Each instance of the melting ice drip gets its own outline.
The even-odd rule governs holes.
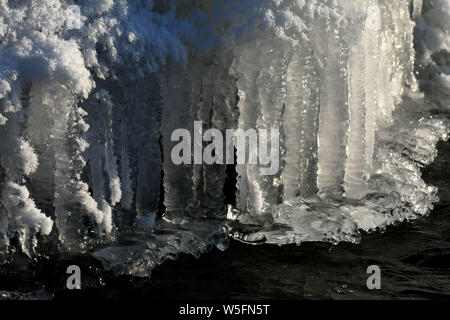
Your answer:
[[[181,252],[199,254],[212,244],[225,249],[228,235],[249,243],[299,243],[305,241],[358,241],[358,230],[374,230],[405,219],[412,220],[429,212],[437,200],[436,189],[423,183],[420,169],[434,160],[438,139],[447,139],[449,71],[448,66],[450,5],[447,0],[422,1],[358,0],[300,0],[108,1],[79,1],[81,29],[67,28],[65,13],[70,1],[0,0],[0,143],[1,161],[0,250],[7,260],[17,249],[29,255],[41,253],[40,242],[62,244],[63,251],[92,251],[106,266],[120,272],[146,275],[154,265]],[[203,121],[205,129],[280,129],[281,167],[275,176],[260,176],[259,165],[237,165],[236,200],[227,202],[224,191],[233,181],[230,167],[223,165],[175,165],[169,160],[172,148],[171,133],[179,127],[194,131],[194,121]],[[433,102],[421,93],[415,74],[415,60],[434,88],[439,88],[442,99]]]

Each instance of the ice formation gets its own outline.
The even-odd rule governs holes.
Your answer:
[[[436,188],[423,182],[420,169],[434,160],[437,142],[449,134],[448,114],[450,1],[446,0],[283,0],[103,0],[99,1],[21,0],[0,0],[0,251],[6,259],[19,250],[31,256],[41,254],[40,242],[53,243],[52,251],[89,252],[116,272],[147,275],[153,266],[182,252],[199,254],[212,244],[224,249],[230,236],[245,242],[285,244],[307,241],[358,241],[359,230],[370,231],[427,214],[438,200]],[[169,160],[172,148],[171,133],[180,127],[194,132],[194,121],[203,121],[204,129],[215,128],[224,132],[228,129],[279,129],[281,166],[276,175],[260,176],[261,165],[237,164],[237,181],[233,181],[230,166],[218,164],[176,165]],[[72,4],[80,7],[79,28],[70,24],[69,8]],[[438,90],[446,98],[433,102],[421,90]],[[227,199],[224,191],[230,183],[237,186],[235,201]]]

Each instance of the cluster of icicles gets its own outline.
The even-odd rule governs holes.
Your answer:
[[[18,250],[31,256],[41,253],[40,242],[53,243],[54,250],[92,252],[108,269],[145,276],[154,265],[181,252],[200,254],[211,244],[226,249],[228,236],[250,243],[300,243],[304,241],[358,241],[358,230],[374,230],[405,219],[411,220],[429,212],[437,200],[437,189],[424,183],[420,170],[437,156],[435,144],[450,132],[444,109],[426,103],[415,75],[416,58],[425,66],[436,65],[431,72],[444,92],[449,86],[448,67],[432,58],[434,53],[448,50],[449,1],[385,0],[265,0],[141,1],[123,0],[79,1],[81,29],[68,29],[64,16],[71,1],[47,0],[0,0],[0,250],[6,260]],[[258,164],[175,165],[171,160],[171,132],[182,127],[193,132],[194,121],[202,121],[205,129],[280,129],[280,169],[276,175],[261,176]],[[419,57],[414,48],[415,33],[422,52]],[[418,41],[418,33],[428,40]]]

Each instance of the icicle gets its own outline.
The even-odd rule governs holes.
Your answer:
[[[214,77],[217,72],[214,67],[213,56],[200,57],[193,57],[193,62],[187,67],[192,76],[190,79],[191,83],[190,108],[189,112],[191,121],[199,121],[198,125],[193,128],[192,143],[194,153],[197,150],[202,152],[202,159],[196,159],[194,154],[194,161],[192,166],[193,196],[191,207],[194,210],[203,215],[202,208],[203,206],[207,207],[212,205],[211,199],[207,199],[207,181],[208,177],[206,172],[211,165],[206,165],[203,161],[203,149],[205,145],[203,141],[203,134],[206,130],[211,129],[211,117],[213,104],[214,84]],[[195,136],[198,135],[202,140],[196,141]]]
[[[224,56],[218,56],[213,52],[193,58],[193,62],[188,67],[192,75],[190,80],[192,85],[190,113],[192,121],[202,121],[201,135],[207,134],[210,129],[215,130],[219,130],[224,139],[226,135],[226,129],[234,127],[235,125],[233,118],[234,111],[230,110],[230,106],[228,101],[233,92],[230,85],[233,81],[228,73],[231,58]],[[226,166],[225,162],[226,152],[224,144],[221,151],[223,156],[220,163],[196,163],[192,166],[193,174],[193,191],[194,197],[191,206],[203,215],[201,207],[208,210],[216,209],[218,213],[223,206],[224,196],[223,191],[226,175]],[[201,147],[205,152],[209,152],[207,147],[213,141],[203,141]]]
[[[209,117],[210,128],[219,130],[224,138],[226,137],[226,129],[235,127],[234,123],[230,121],[232,113],[229,118],[227,114],[222,110],[227,110],[226,97],[233,94],[229,86],[233,83],[228,74],[229,64],[229,59],[220,56],[214,55],[211,61],[207,66],[212,72],[205,84],[210,87],[211,93],[208,98],[211,106]],[[224,144],[221,149],[223,161],[220,164],[204,165],[205,195],[205,203],[207,207],[218,211],[223,207],[224,197],[223,188],[225,183],[226,173],[226,166],[225,162],[226,158],[226,149]],[[211,142],[207,142],[209,145]]]
[[[121,187],[121,183],[118,174],[117,159],[114,153],[114,143],[113,120],[113,104],[109,100],[105,108],[107,108],[105,120],[106,124],[105,133],[105,148],[104,152],[105,162],[105,169],[108,175],[109,181],[110,203],[113,206],[120,202],[122,195]]]
[[[372,25],[367,19],[364,28],[364,44],[365,64],[364,68],[365,72],[364,76],[365,114],[365,175],[364,179],[368,179],[373,170],[373,161],[375,145],[376,117],[376,111],[380,103],[378,93],[378,89],[379,85],[378,80],[378,75],[380,70],[379,65],[380,44],[381,18],[381,12],[374,18],[380,18],[379,25]],[[379,2],[377,1],[370,2],[374,7]]]
[[[318,172],[317,183],[320,194],[327,195],[342,196],[343,187],[344,169],[345,151],[347,139],[348,116],[347,103],[347,76],[346,66],[348,59],[348,49],[345,43],[339,34],[339,30],[329,26],[330,27],[327,45],[325,66],[322,75],[323,79],[322,82],[320,102],[320,115],[318,137]]]
[[[130,146],[135,178],[135,196],[137,216],[142,217],[151,216],[155,215],[158,210],[161,169],[162,164],[159,144],[160,136],[160,126],[161,122],[160,118],[163,102],[157,77],[152,74],[136,81],[136,83],[126,89],[129,94],[128,119],[130,127]]]
[[[46,214],[39,209],[30,193],[24,179],[36,171],[38,166],[38,158],[33,147],[26,136],[26,128],[29,122],[30,108],[30,93],[32,86],[31,81],[23,81],[20,88],[16,82],[12,100],[15,100],[17,92],[21,91],[20,102],[16,101],[17,109],[10,109],[9,121],[0,130],[0,146],[2,182],[1,180],[0,231],[4,237],[2,246],[7,249],[9,244],[8,235],[17,235],[19,239],[19,248],[24,253],[28,255],[33,254],[36,245],[35,234],[40,231],[42,235],[47,235],[52,231],[53,221]]]
[[[235,53],[236,59],[233,63],[231,70],[232,74],[238,79],[237,84],[239,99],[238,106],[240,113],[238,123],[238,128],[245,130],[255,128],[257,119],[260,112],[259,105],[260,104],[256,80],[261,74],[261,70],[259,65],[254,62],[258,60],[258,45],[251,47],[245,47],[241,48]],[[238,174],[238,180],[237,205],[239,209],[253,213],[257,213],[261,212],[263,205],[262,195],[258,187],[253,184],[252,177],[259,174],[258,166],[250,164],[239,164],[235,167]]]
[[[226,138],[226,130],[237,127],[238,112],[237,108],[235,79],[229,73],[232,61],[232,55],[227,53],[225,54],[217,54],[214,61],[215,65],[214,93],[213,98],[212,105],[211,126],[221,131],[223,137]],[[226,140],[222,148],[224,163],[210,166],[206,173],[205,189],[207,192],[207,199],[211,199],[212,208],[218,209],[222,207],[225,199],[224,192],[224,188],[226,177],[226,173],[227,155],[234,165],[234,154],[233,150],[227,149]]]
[[[350,47],[348,66],[348,107],[349,123],[347,149],[345,164],[344,187],[346,198],[360,198],[364,193],[365,189],[364,185],[366,140],[365,123],[366,110],[365,101],[365,85],[364,81],[365,71],[365,57],[364,44],[365,34],[361,32],[363,28],[361,24],[358,24],[348,38]]]
[[[120,178],[122,185],[122,191],[121,206],[126,210],[131,210],[133,205],[133,201],[134,193],[132,188],[131,173],[128,151],[128,131],[126,117],[124,116],[122,121],[120,124],[120,132],[121,154],[121,165]],[[127,111],[123,111],[122,114],[125,115]]]
[[[280,145],[284,146],[283,116],[285,105],[287,86],[286,78],[288,62],[288,55],[290,52],[289,44],[270,38],[266,40],[261,48],[260,63],[262,67],[261,74],[256,81],[258,88],[258,93],[260,104],[260,114],[256,124],[256,129],[266,129],[268,134],[272,134],[270,130],[275,129],[281,131],[279,142]],[[270,212],[272,206],[277,205],[281,199],[281,187],[279,183],[282,168],[278,168],[276,173],[269,175],[262,175],[259,169],[258,175],[253,175],[254,183],[258,185],[258,189],[261,190],[263,201],[261,212]],[[267,153],[271,149],[263,150],[258,144],[258,153]],[[278,150],[277,151],[282,158],[285,155]],[[284,50],[276,50],[274,47],[284,48]],[[259,167],[265,166],[259,163]],[[257,139],[261,139],[260,135]]]
[[[312,49],[309,44],[302,43],[301,47],[295,47],[289,65],[287,79],[288,86],[286,104],[284,115],[284,127],[286,151],[285,161],[286,163],[282,177],[283,193],[283,201],[289,201],[298,197],[307,198],[315,194],[317,190],[316,180],[317,174],[317,166],[316,162],[317,148],[318,110],[319,112],[318,95],[319,79],[314,64],[312,53]]]
[[[181,221],[186,214],[194,198],[193,193],[193,188],[192,169],[191,165],[177,165],[171,160],[172,148],[178,143],[171,141],[173,131],[177,129],[185,129],[193,133],[193,122],[189,112],[190,101],[192,86],[189,78],[185,70],[176,65],[170,65],[168,71],[166,95],[162,113],[162,124],[161,128],[163,149],[163,158],[166,159],[163,164],[164,176],[164,204],[166,208],[166,218]],[[193,140],[193,134],[190,135]]]

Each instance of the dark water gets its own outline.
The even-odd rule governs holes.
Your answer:
[[[100,264],[95,260],[84,257],[61,257],[57,260],[51,259],[34,263],[20,257],[7,268],[0,268],[0,299],[71,299],[75,298],[98,299],[240,299],[389,299],[393,298],[414,299],[450,299],[450,169],[450,143],[439,143],[439,156],[435,163],[423,170],[426,181],[439,187],[441,201],[432,214],[413,223],[405,223],[389,228],[384,233],[364,234],[360,245],[342,243],[336,246],[325,243],[306,243],[300,246],[291,245],[279,247],[270,245],[250,246],[233,241],[226,252],[214,249],[198,258],[182,254],[177,260],[167,262],[155,269],[150,279],[124,276],[118,277],[102,272]],[[65,290],[66,269],[69,264],[78,264],[82,271],[83,290]],[[381,290],[369,291],[366,286],[367,277],[366,270],[369,265],[378,265],[381,269]]]

